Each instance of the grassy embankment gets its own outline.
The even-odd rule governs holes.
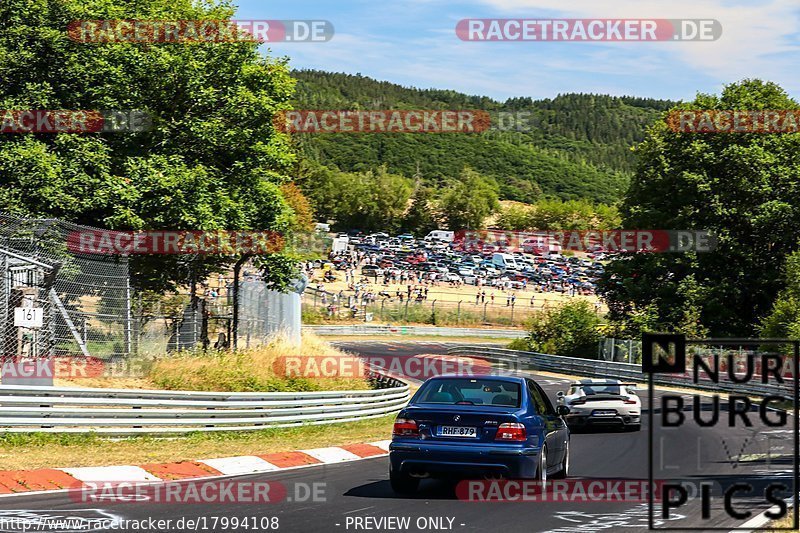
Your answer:
[[[128,464],[191,460],[240,455],[252,455],[389,439],[394,414],[378,418],[350,423],[266,429],[249,432],[198,432],[171,438],[138,437],[110,439],[94,434],[0,434],[0,470]],[[134,362],[128,367],[137,375],[64,379],[59,377],[55,384],[67,386],[245,392],[268,391],[360,390],[369,388],[369,383],[363,378],[337,377],[321,379],[286,377],[281,372],[280,358],[287,355],[348,357],[345,353],[312,336],[304,336],[302,347],[298,349],[280,341],[268,346],[234,354],[229,352],[191,353]]]

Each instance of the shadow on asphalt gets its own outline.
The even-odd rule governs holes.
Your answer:
[[[455,489],[457,482],[451,480],[439,479],[422,479],[418,489],[415,493],[408,495],[398,495],[392,490],[388,480],[370,483],[355,487],[347,491],[344,495],[348,496],[366,498],[413,499],[422,500],[457,500]]]
[[[578,427],[570,428],[570,434],[574,435],[583,434],[617,434],[636,433],[639,431],[634,431],[628,428],[610,425],[608,426],[598,426]]]

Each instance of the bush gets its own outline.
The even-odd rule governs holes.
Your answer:
[[[597,351],[597,347],[601,337],[599,330],[600,320],[592,306],[587,302],[581,301],[567,303],[557,308],[538,313],[531,318],[529,322],[530,334],[528,338],[513,342],[514,349],[519,349],[524,344],[529,351],[565,356],[587,358],[592,358]]]

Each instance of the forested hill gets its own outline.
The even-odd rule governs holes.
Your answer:
[[[529,111],[528,123],[534,126],[530,132],[492,131],[476,134],[320,134],[295,136],[305,158],[345,171],[362,171],[385,164],[390,172],[413,176],[418,169],[425,181],[433,185],[458,175],[465,165],[498,182],[501,198],[531,202],[543,196],[567,199],[583,198],[608,204],[620,198],[635,163],[631,147],[643,138],[645,127],[659,118],[660,113],[672,106],[674,102],[642,98],[587,94],[566,94],[549,99],[513,98],[501,103],[485,96],[473,96],[448,90],[410,88],[357,75],[309,70],[293,71],[298,81],[294,104],[297,109],[482,109],[491,112]]]

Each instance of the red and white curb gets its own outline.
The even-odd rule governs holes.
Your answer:
[[[80,488],[84,483],[123,482],[155,483],[177,480],[208,478],[254,474],[354,461],[388,455],[390,440],[373,442],[257,455],[217,458],[171,463],[155,463],[136,466],[123,465],[119,466],[85,467],[6,471],[0,471],[0,497]]]

